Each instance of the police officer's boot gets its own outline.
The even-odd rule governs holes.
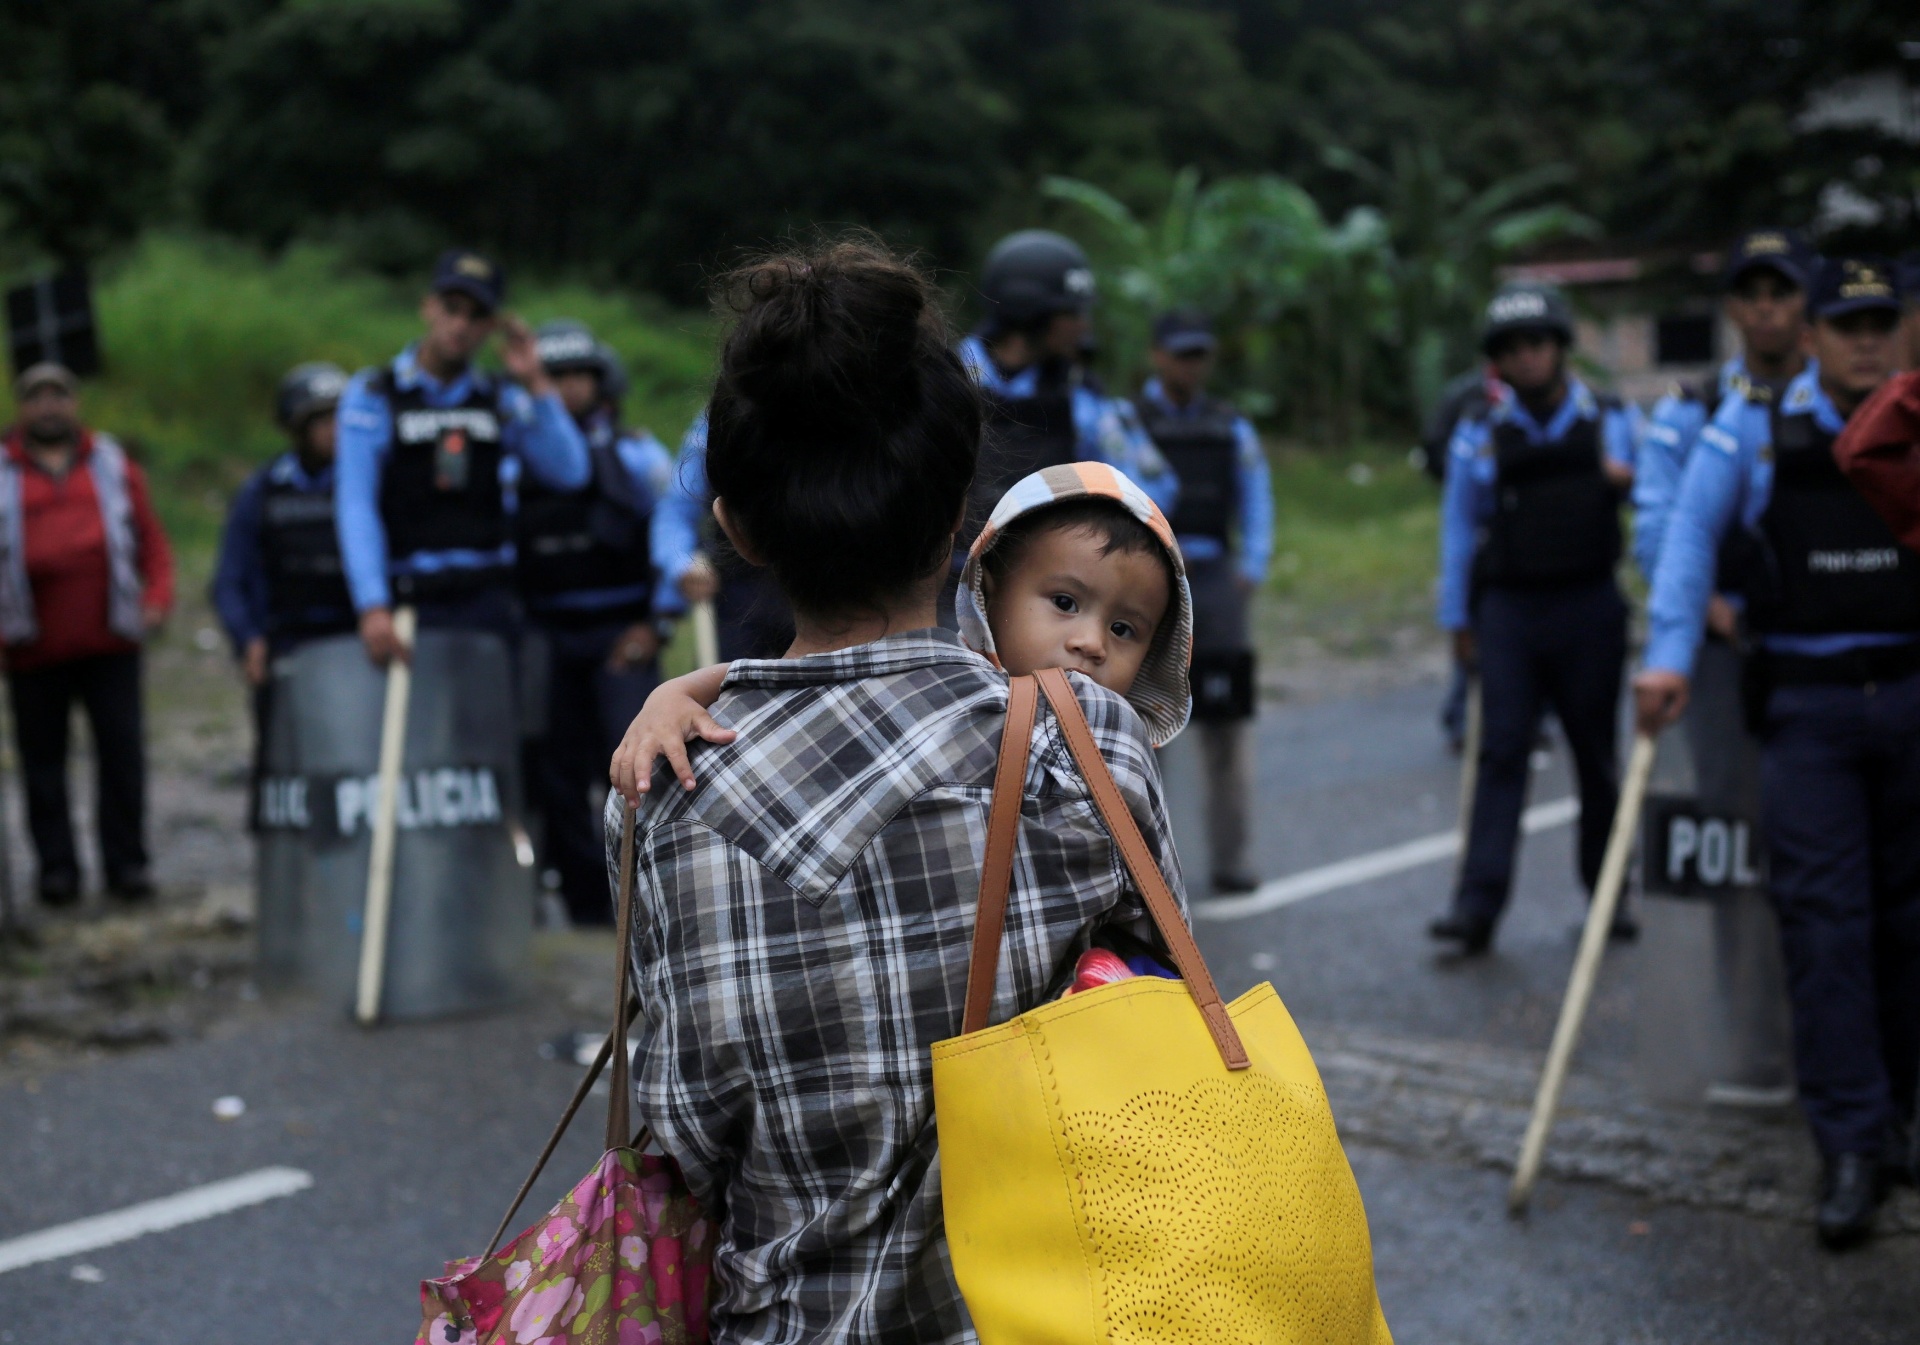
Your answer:
[[[1428,926],[1429,937],[1439,941],[1453,941],[1459,944],[1458,953],[1463,956],[1477,956],[1488,952],[1492,942],[1494,927],[1492,920],[1470,917],[1456,910],[1434,920]]]
[[[1838,1154],[1826,1158],[1821,1197],[1816,1216],[1817,1230],[1821,1244],[1829,1250],[1840,1250],[1857,1245],[1867,1239],[1872,1231],[1874,1216],[1882,1195],[1877,1154]]]

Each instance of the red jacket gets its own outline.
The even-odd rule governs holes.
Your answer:
[[[138,646],[115,634],[108,626],[109,567],[105,527],[89,463],[93,450],[92,432],[83,431],[75,460],[65,477],[57,480],[39,467],[26,451],[23,434],[16,426],[5,437],[4,450],[22,470],[21,499],[26,569],[40,631],[36,641],[4,649],[7,666],[22,671],[89,656],[130,651]],[[165,613],[173,603],[174,572],[170,548],[152,507],[143,471],[129,461],[126,480],[137,544],[143,610]]]
[[[1843,472],[1893,530],[1903,546],[1920,552],[1920,370],[1895,376],[1854,412],[1832,449]]]

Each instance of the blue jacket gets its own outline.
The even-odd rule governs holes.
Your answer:
[[[610,443],[634,486],[635,497],[649,517],[650,560],[657,566],[659,549],[651,534],[659,525],[661,503],[673,486],[674,462],[665,446],[646,429],[618,433],[609,415],[597,413],[582,428],[583,438],[593,450]],[[537,603],[529,601],[531,610],[590,611],[594,609],[623,606],[649,595],[649,585],[643,585],[588,589],[544,596]]]
[[[1071,392],[1079,460],[1105,462],[1132,478],[1164,513],[1171,514],[1178,497],[1178,478],[1156,447],[1128,401],[1104,396],[1082,385]],[[1039,369],[1033,366],[1009,377],[1001,373],[978,336],[968,336],[960,342],[957,353],[983,389],[1007,399],[1032,397],[1038,383]]]
[[[1235,435],[1238,443],[1237,466],[1237,523],[1235,548],[1241,574],[1256,585],[1265,581],[1272,549],[1273,509],[1269,466],[1256,430],[1245,417],[1235,417]],[[1184,557],[1190,561],[1218,559],[1224,552],[1220,539],[1210,536],[1179,536],[1177,540]],[[1174,417],[1191,413],[1173,405],[1156,377],[1144,384],[1140,395]]]
[[[1451,632],[1465,629],[1471,624],[1470,599],[1472,569],[1480,528],[1491,518],[1496,504],[1498,473],[1492,446],[1493,429],[1506,422],[1518,425],[1535,445],[1560,440],[1580,421],[1600,419],[1603,446],[1608,459],[1630,467],[1635,463],[1632,419],[1620,408],[1603,408],[1595,394],[1578,378],[1569,376],[1566,397],[1544,426],[1537,421],[1508,386],[1499,384],[1500,399],[1483,414],[1460,422],[1452,438],[1442,504],[1438,623]]]
[[[289,449],[256,471],[248,478],[232,501],[222,535],[209,597],[237,656],[255,638],[271,638],[276,634],[269,605],[269,580],[262,546],[263,502],[269,484],[290,485],[298,491],[316,494],[330,493],[336,489],[331,465],[311,474],[304,469],[297,453]],[[346,630],[355,624],[352,610],[307,612],[304,626],[319,627],[337,622]]]
[[[1637,459],[1633,501],[1635,510],[1634,557],[1644,576],[1651,582],[1667,520],[1689,455],[1708,418],[1708,403],[1675,389],[1662,396],[1652,407]],[[1750,379],[1743,357],[1736,356],[1723,364],[1717,377],[1718,404],[1740,394]]]
[[[657,615],[683,614],[688,604],[677,586],[700,546],[703,521],[709,516],[710,502],[705,466],[707,415],[703,409],[686,431],[664,492],[660,496],[652,519],[651,540],[652,558],[658,576],[653,608]]]
[[[468,551],[422,552],[391,558],[379,505],[381,478],[393,435],[390,403],[369,386],[374,370],[363,370],[351,379],[339,405],[336,465],[336,522],[349,589],[357,611],[391,605],[390,575],[511,564],[514,552],[510,542],[491,554]],[[585,486],[591,474],[587,448],[575,423],[556,394],[535,399],[515,384],[505,384],[500,393],[503,447],[507,464],[518,458],[545,483],[561,491]],[[469,368],[445,384],[421,370],[412,345],[390,362],[396,387],[422,389],[430,406],[453,406],[463,401],[476,384],[491,381],[492,375]]]
[[[1771,408],[1739,396],[1723,401],[1711,424],[1699,432],[1697,450],[1688,457],[1661,547],[1648,610],[1649,634],[1644,666],[1690,676],[1702,636],[1720,545],[1730,528],[1738,526],[1757,532],[1772,496]],[[1834,633],[1814,635],[1767,635],[1763,646],[1783,652],[1822,656],[1867,646],[1905,643],[1914,637],[1895,633]],[[1810,412],[1823,429],[1837,434],[1846,422],[1819,383],[1817,366],[1810,365],[1782,393],[1779,409],[1788,414]]]

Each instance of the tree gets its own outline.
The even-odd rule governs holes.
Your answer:
[[[179,136],[198,111],[201,80],[197,46],[206,29],[190,5],[174,0],[137,6],[115,0],[67,0],[63,3],[0,8],[0,234],[22,260],[79,263],[95,259],[171,213]]]
[[[1088,182],[1055,177],[1042,184],[1048,196],[1074,206],[1095,229],[1089,240],[1108,297],[1101,321],[1110,367],[1122,382],[1131,382],[1143,362],[1152,317],[1165,308],[1186,304],[1206,310],[1226,329],[1230,373],[1240,377],[1242,406],[1303,431],[1346,443],[1359,432],[1382,344],[1392,336],[1388,236],[1378,212],[1357,206],[1337,224],[1329,223],[1312,197],[1294,183],[1269,175],[1222,179],[1202,188],[1198,169],[1179,172],[1155,224],[1143,223],[1117,198]]]
[[[1323,154],[1327,164],[1354,177],[1379,205],[1393,243],[1389,275],[1398,315],[1409,409],[1420,415],[1434,404],[1445,381],[1473,360],[1481,312],[1493,289],[1498,262],[1559,237],[1597,235],[1599,223],[1559,202],[1524,204],[1569,183],[1573,174],[1566,165],[1550,164],[1512,174],[1478,190],[1448,167],[1435,143],[1423,141],[1397,143],[1385,168],[1341,147],[1329,147]]]

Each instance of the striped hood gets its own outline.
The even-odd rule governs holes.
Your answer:
[[[1013,520],[1034,511],[1079,498],[1104,497],[1120,503],[1154,533],[1170,558],[1175,580],[1170,619],[1163,621],[1127,699],[1143,719],[1154,747],[1164,746],[1187,724],[1191,706],[1188,672],[1192,650],[1193,610],[1182,557],[1167,519],[1147,495],[1121,472],[1103,463],[1086,461],[1043,469],[1019,480],[1002,496],[970,551],[960,578],[956,607],[961,636],[969,646],[999,664],[992,634],[987,622],[982,559]]]

